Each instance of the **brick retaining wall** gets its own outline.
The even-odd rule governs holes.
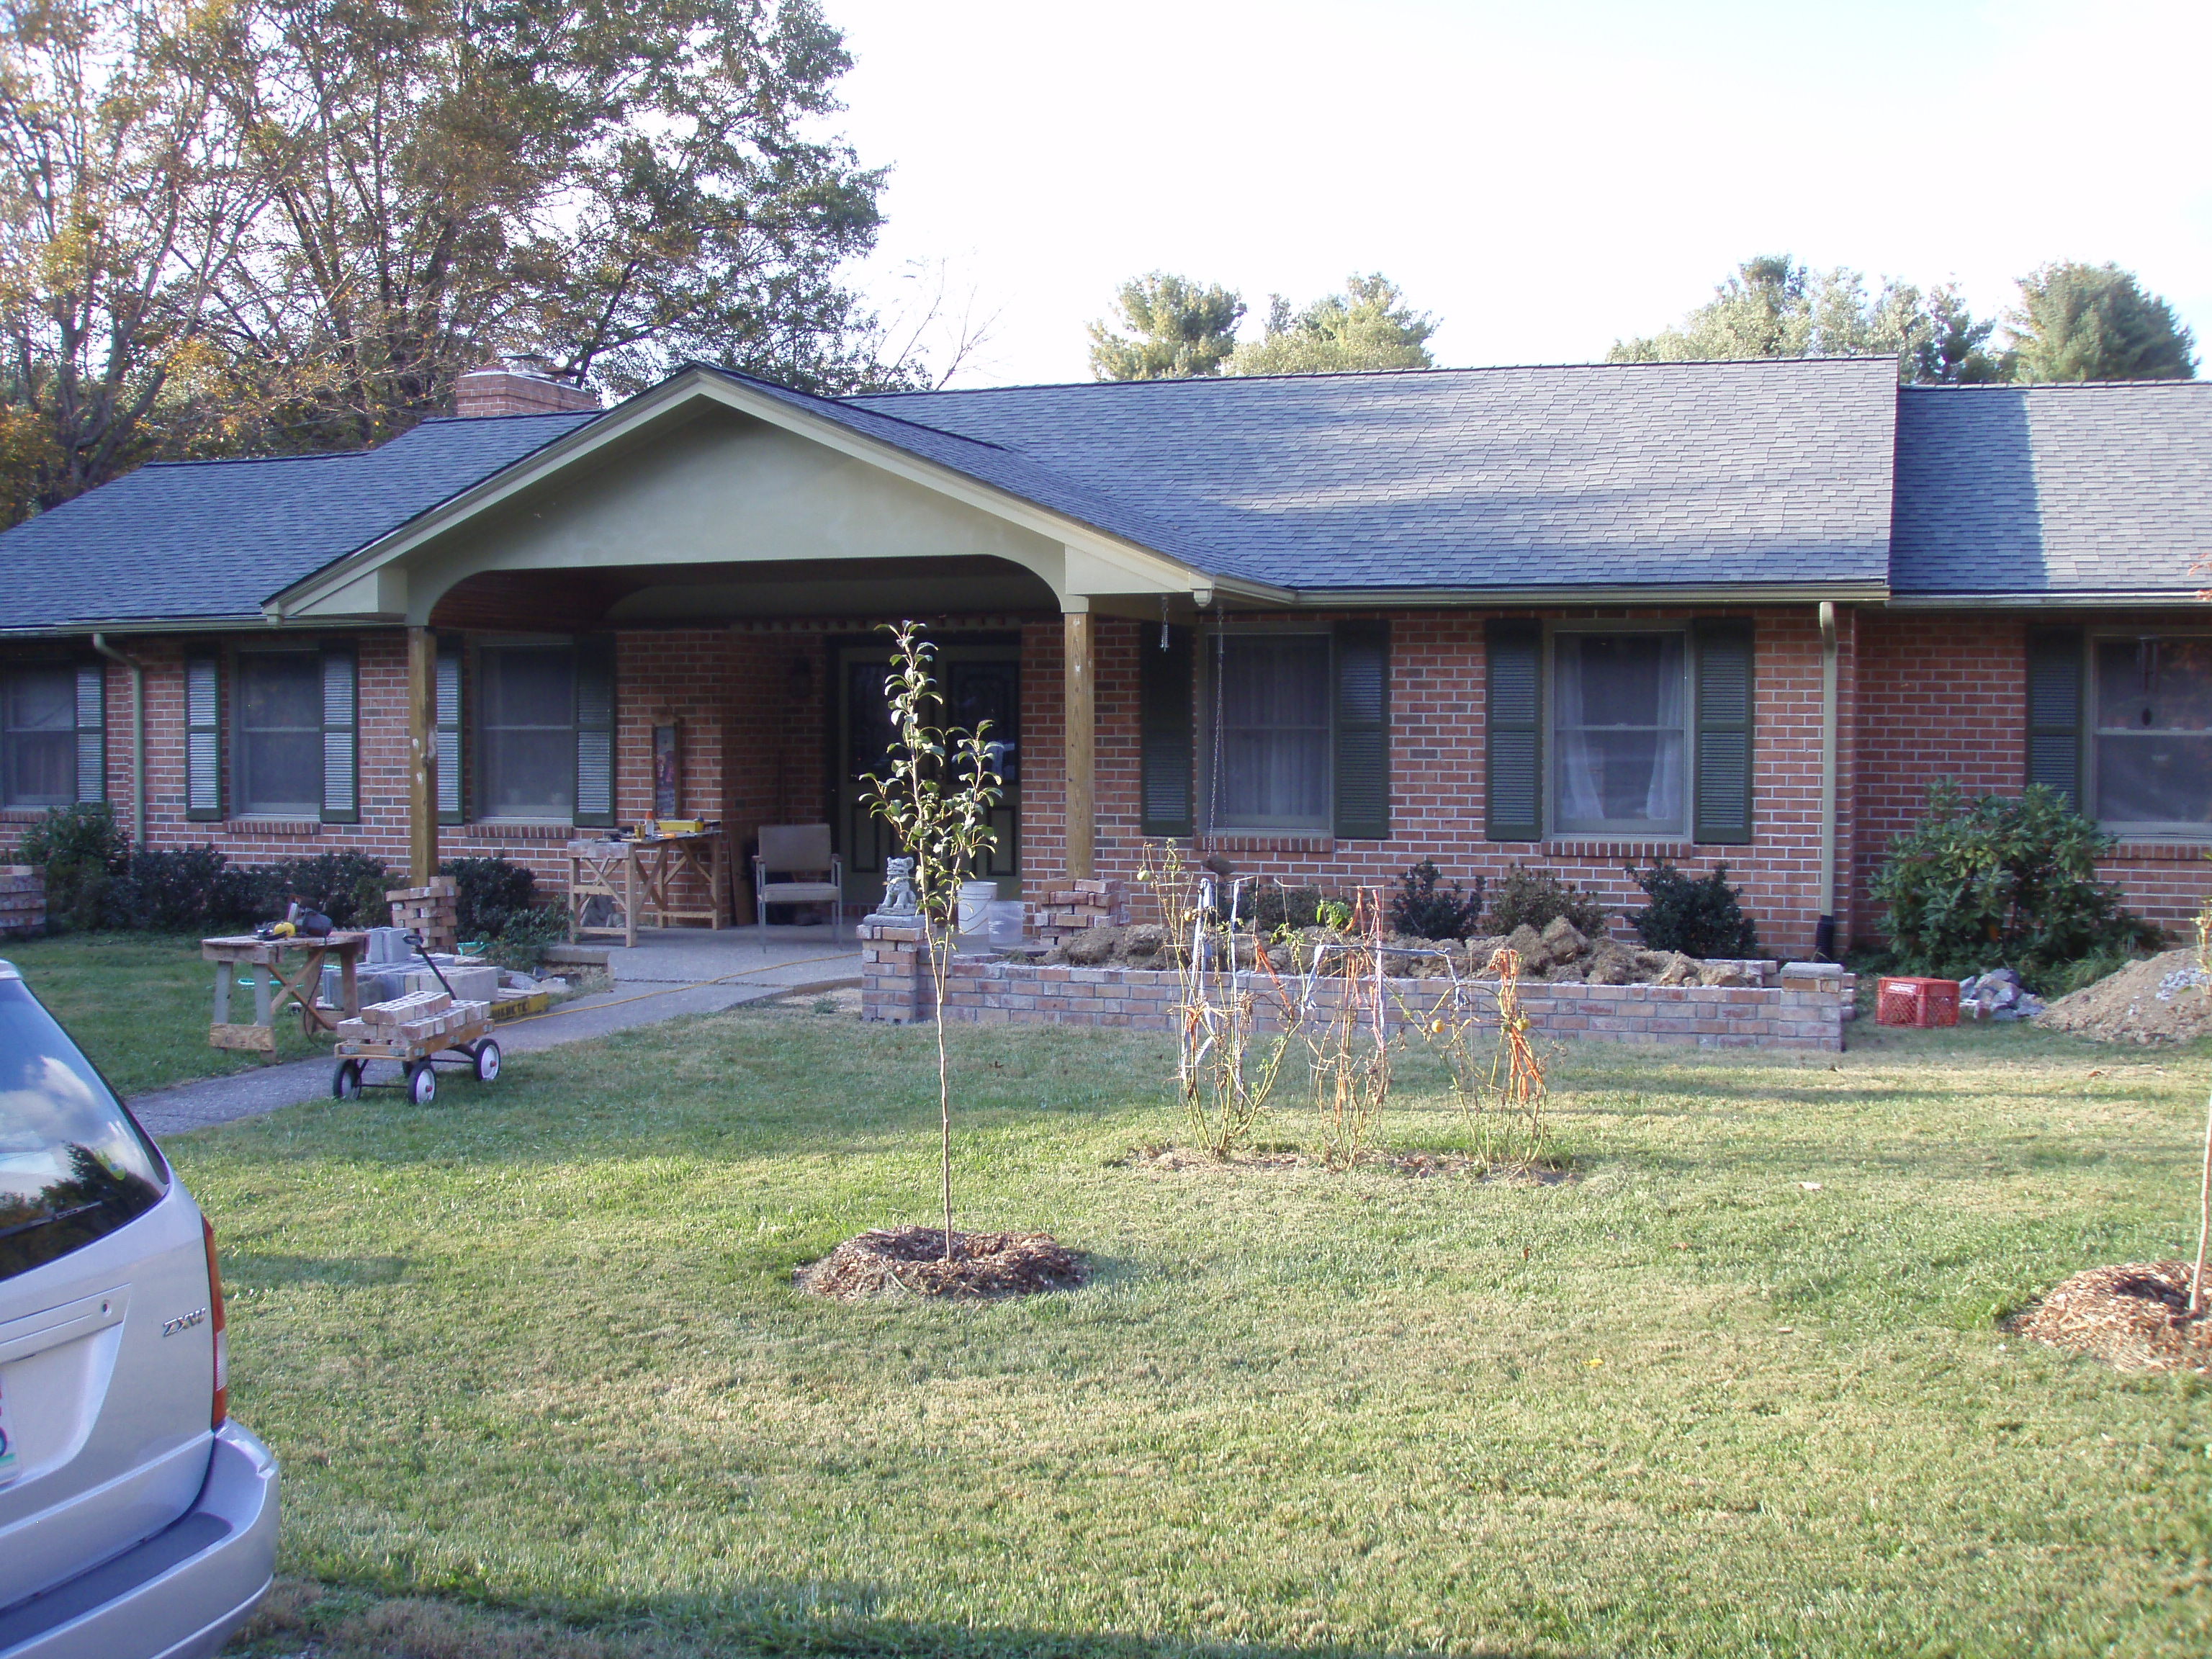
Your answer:
[[[1683,1046],[1756,1048],[1839,1051],[1856,990],[1856,976],[1839,974],[1812,977],[1784,976],[1778,984],[1755,987],[1706,987],[1528,982],[1522,987],[1521,1001],[1539,1036],[1577,1036]],[[1058,1024],[1162,1030],[1172,1029],[1181,986],[1174,972],[1116,967],[1080,967],[956,956],[949,968],[945,1006],[948,1018],[977,1024]],[[902,1024],[927,1019],[933,1011],[933,987],[915,928],[870,921],[862,925],[863,1018]],[[1433,1006],[1449,987],[1443,980],[1389,980],[1393,1024],[1402,1023],[1398,1003],[1417,1014]],[[1324,980],[1316,988],[1323,1009],[1329,1006],[1341,982]]]

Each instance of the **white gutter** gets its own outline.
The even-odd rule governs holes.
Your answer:
[[[110,646],[104,634],[96,632],[91,636],[94,648],[102,655],[128,667],[131,689],[132,848],[143,852],[147,845],[145,785],[146,772],[144,673],[143,662]]]
[[[1835,604],[1823,600],[1818,611],[1821,647],[1821,714],[1819,849],[1820,868],[1817,903],[1815,957],[1836,960],[1835,942],[1837,830],[1839,734],[1838,628]]]
[[[1816,584],[1790,586],[1601,586],[1504,588],[1361,588],[1296,590],[1292,603],[1304,608],[1413,608],[1425,606],[1477,607],[1555,605],[1748,605],[1822,603],[1885,604],[1889,592],[1881,583]]]

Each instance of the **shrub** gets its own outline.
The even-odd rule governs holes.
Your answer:
[[[1455,882],[1446,890],[1440,890],[1441,872],[1432,860],[1424,860],[1401,876],[1399,892],[1390,900],[1388,915],[1389,927],[1399,933],[1420,939],[1454,939],[1466,937],[1476,928],[1484,908],[1486,884],[1478,874],[1471,896]]]
[[[527,972],[538,968],[546,946],[567,939],[568,918],[564,907],[556,904],[512,913],[502,927],[485,939],[485,959],[496,965]]]
[[[1594,937],[1605,933],[1609,912],[1595,894],[1564,881],[1550,870],[1530,869],[1516,863],[1497,884],[1492,896],[1488,929],[1498,933],[1510,933],[1524,923],[1540,932],[1556,918],[1565,916],[1583,934]]]
[[[1240,928],[1249,927],[1263,936],[1270,936],[1279,927],[1302,929],[1319,925],[1319,915],[1325,900],[1322,890],[1316,886],[1286,887],[1271,881],[1255,884],[1241,896],[1237,921]]]
[[[489,939],[505,933],[509,927],[536,910],[533,871],[501,856],[454,859],[440,865],[439,874],[453,878],[457,882],[456,921],[459,937],[468,939]]]
[[[1725,862],[1704,879],[1692,878],[1662,858],[1649,872],[1639,873],[1632,865],[1626,867],[1626,874],[1652,902],[1645,908],[1626,915],[1649,949],[1671,951],[1698,958],[1748,958],[1759,955],[1754,924],[1741,913],[1739,890],[1727,886]]]
[[[1893,840],[1869,886],[1874,902],[1887,908],[1893,963],[1903,972],[1954,977],[2009,965],[2036,989],[2048,988],[2055,969],[2082,958],[2156,946],[2160,931],[2120,908],[2118,890],[2095,879],[2094,860],[2115,842],[2044,786],[2031,786],[2020,796],[1966,798],[1951,779],[1929,785],[1925,817]]]
[[[390,906],[383,895],[396,884],[382,862],[357,852],[331,852],[276,866],[276,885],[285,890],[276,896],[280,907],[284,898],[294,895],[321,909],[339,929],[388,925]]]
[[[126,874],[117,883],[109,926],[177,932],[204,928],[223,918],[210,914],[218,878],[225,866],[224,855],[210,847],[173,849],[152,849],[133,854]]]
[[[131,852],[108,803],[99,802],[55,807],[22,834],[16,856],[21,862],[42,867],[49,921],[89,930],[108,925],[112,887],[125,866]]]

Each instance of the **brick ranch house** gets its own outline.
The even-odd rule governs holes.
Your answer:
[[[2146,915],[2179,929],[2201,898],[2212,836],[2212,623],[2191,567],[2212,554],[2212,386],[2186,383],[1900,390],[1887,360],[1831,359],[1100,384],[825,398],[699,366],[605,410],[580,389],[506,369],[464,377],[459,410],[368,453],[149,466],[0,536],[0,843],[56,802],[107,799],[142,845],[211,844],[246,862],[353,848],[419,874],[441,857],[504,853],[559,885],[564,840],[653,811],[655,728],[678,755],[680,814],[720,817],[739,849],[761,823],[830,822],[856,907],[877,898],[884,848],[858,795],[884,743],[882,620],[927,619],[958,722],[993,720],[1010,781],[994,877],[1032,900],[1077,875],[1134,875],[1144,837],[1170,836],[1253,872],[1341,887],[1387,882],[1424,857],[1461,881],[1525,862],[1556,868],[1624,903],[1626,860],[1730,866],[1771,951],[1870,935],[1869,869],[1938,775],[2002,792],[2041,779],[2070,793],[2121,839],[2106,872]]]

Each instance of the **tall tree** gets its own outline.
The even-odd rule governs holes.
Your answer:
[[[1820,272],[1785,255],[1755,256],[1716,288],[1714,299],[1687,314],[1680,325],[1650,336],[1616,342],[1607,356],[1610,362],[1732,360],[1878,354],[1896,356],[1901,381],[1976,381],[2006,378],[2005,364],[1983,349],[1994,325],[1974,320],[1955,288],[1948,284],[1926,293],[1913,285],[1888,279],[1871,295],[1860,272],[1844,267]]]
[[[1182,276],[1156,271],[1123,283],[1114,301],[1117,320],[1095,320],[1089,325],[1091,368],[1096,380],[1121,381],[1208,376],[1220,374],[1236,345],[1235,331],[1246,310],[1240,295],[1217,286],[1203,287]]]
[[[192,396],[213,367],[207,332],[210,274],[233,255],[260,201],[238,166],[240,136],[190,66],[197,14],[152,0],[0,0],[0,524],[50,507],[127,471],[156,450],[179,451],[220,421]]]
[[[637,389],[684,358],[700,357],[809,387],[839,389],[878,380],[866,314],[837,270],[873,244],[883,173],[861,168],[843,143],[811,137],[850,59],[812,0],[654,0],[650,5],[608,7],[581,0],[238,0],[208,73],[228,115],[253,137],[253,159],[272,204],[251,247],[220,273],[225,339],[248,397],[287,407],[284,441],[318,445],[374,442],[445,404],[456,375],[502,350],[526,350],[622,392]]]
[[[1346,292],[1325,295],[1293,315],[1284,296],[1273,295],[1262,339],[1237,345],[1226,371],[1237,375],[1332,373],[1424,368],[1434,366],[1425,343],[1438,325],[1435,318],[1412,311],[1397,286],[1378,273],[1364,276],[1355,273],[1347,278]]]
[[[2053,262],[2021,279],[2021,303],[2006,319],[2018,362],[2019,378],[2037,382],[2195,378],[2193,337],[2164,298],[2145,294],[2134,276],[2115,266]]]

